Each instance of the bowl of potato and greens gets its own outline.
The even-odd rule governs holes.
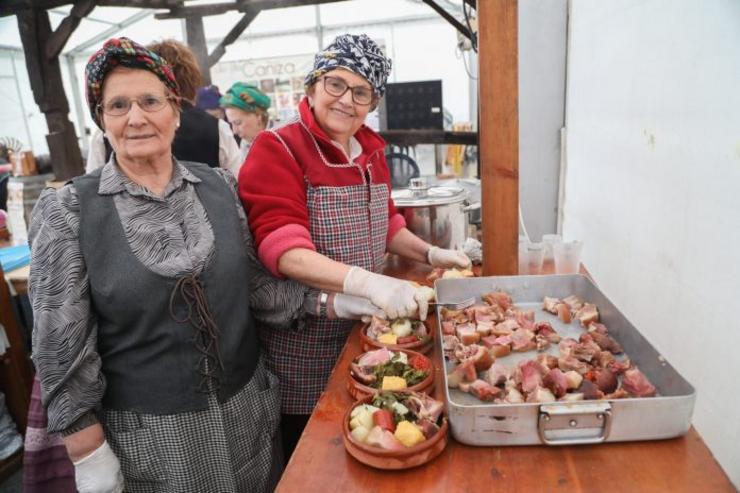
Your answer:
[[[426,394],[412,391],[382,391],[357,401],[347,412],[343,424],[343,431],[345,447],[350,454],[362,463],[381,469],[405,469],[423,464],[433,459],[443,451],[448,441],[448,425],[443,413],[444,404],[432,398]]]
[[[404,318],[389,320],[373,317],[370,323],[364,326],[360,332],[361,343],[364,351],[386,347],[392,350],[413,350],[424,354],[430,351],[432,347],[432,334],[423,321]]]
[[[422,354],[414,351],[406,350],[393,351],[385,347],[361,354],[350,363],[350,377],[347,382],[348,391],[356,400],[383,390],[408,390],[420,392],[427,392],[433,388],[434,378],[433,366],[431,360]]]

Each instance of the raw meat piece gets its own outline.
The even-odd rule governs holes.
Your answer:
[[[596,305],[587,303],[585,305],[575,312],[574,317],[579,320],[581,326],[586,327],[593,322],[598,322],[599,318],[599,314]]]
[[[634,397],[648,397],[656,395],[656,389],[642,372],[637,367],[624,372],[622,383],[622,388]]]
[[[443,349],[445,357],[452,361],[457,361],[457,358],[454,357],[454,353],[457,346],[461,344],[459,340],[456,336],[452,335],[443,335]]]
[[[494,321],[478,321],[476,324],[476,332],[480,333],[482,337],[487,336],[491,333],[494,327]]]
[[[560,335],[557,333],[550,323],[545,321],[535,323],[534,330],[536,334],[544,337],[550,342],[555,343],[559,343],[561,339]]]
[[[504,345],[495,343],[490,349],[489,351],[494,358],[498,358],[506,356],[511,353],[511,349],[510,345],[506,344]],[[501,337],[497,339],[502,339]]]
[[[495,343],[495,342],[498,338],[498,337],[494,335],[489,335],[491,336],[482,337],[480,343],[487,348],[491,348]]]
[[[543,310],[544,310],[554,315],[557,315],[557,305],[562,301],[559,299],[545,296],[543,302]]]
[[[442,329],[442,333],[445,335],[453,335],[456,333],[455,330],[455,326],[454,322],[447,320],[441,322]]]
[[[474,323],[465,323],[463,324],[458,324],[456,327],[457,336],[464,345],[473,344],[479,342],[481,335],[477,332]]]
[[[590,362],[601,352],[601,348],[592,340],[587,339],[573,347],[571,351],[571,355],[581,360],[586,362]]]
[[[566,338],[560,341],[559,346],[560,354],[562,357],[571,355],[573,347],[574,347],[578,344],[577,340],[570,338]]]
[[[607,335],[608,334],[608,330],[604,324],[596,322],[592,322],[588,327],[589,332],[597,332],[601,334]]]
[[[542,384],[542,378],[546,372],[539,363],[534,360],[527,360],[519,363],[514,373],[514,379],[517,384],[519,384],[523,392],[528,393],[533,392],[536,388]]]
[[[627,359],[623,361],[616,360],[611,362],[607,364],[607,368],[611,371],[616,375],[619,375],[630,369],[632,365],[631,365],[631,360]]]
[[[549,354],[544,353],[537,356],[536,361],[544,367],[551,369],[558,367],[558,358],[554,356]]]
[[[453,388],[458,388],[462,383],[474,381],[477,377],[475,367],[473,361],[464,361],[456,366],[448,376],[448,387]]]
[[[538,334],[537,334],[534,339],[535,343],[535,347],[537,351],[541,352],[546,350],[550,345],[550,341],[546,338]]]
[[[559,318],[563,323],[570,324],[572,320],[571,311],[569,307],[565,303],[561,303],[556,306],[556,311]]]
[[[367,352],[363,354],[360,358],[357,363],[360,366],[374,366],[385,363],[391,360],[392,355],[391,351],[384,347],[380,349]]]
[[[496,386],[503,385],[510,378],[511,372],[510,368],[500,363],[496,362],[482,375],[487,382],[492,385]]]
[[[594,372],[594,382],[601,391],[606,394],[614,392],[617,388],[618,384],[618,381],[615,375],[610,370],[601,368],[597,368]]]
[[[526,402],[533,402],[540,403],[555,402],[556,398],[550,390],[538,386],[533,392],[527,395]]]
[[[492,334],[502,336],[506,335],[510,335],[515,330],[519,329],[519,325],[514,319],[508,319],[496,324],[492,330]]]
[[[505,398],[505,402],[512,404],[518,404],[524,402],[524,398],[520,391],[514,387],[512,387],[507,389]]]
[[[551,370],[543,377],[543,385],[548,389],[557,397],[562,397],[567,392],[568,386],[566,378],[562,371],[556,368]]]
[[[614,354],[619,354],[623,353],[623,349],[621,345],[615,340],[610,336],[597,331],[593,331],[589,333],[593,339],[596,344],[603,350],[608,351]],[[593,326],[594,324],[590,325]]]
[[[565,372],[571,371],[575,371],[582,375],[584,375],[588,370],[588,365],[574,357],[575,356],[567,356],[558,358],[558,368]]]
[[[484,380],[478,379],[471,383],[469,387],[469,392],[479,399],[488,402],[493,401],[503,391],[497,387],[493,386]]]
[[[562,300],[570,309],[573,313],[579,310],[583,306],[584,302],[578,296],[574,295],[570,295]]]
[[[534,332],[535,330],[535,325],[533,321],[528,318],[524,312],[520,312],[515,314],[515,320],[519,325],[521,329],[525,329]]]
[[[458,323],[464,323],[469,321],[468,317],[464,312],[464,310],[453,310],[443,307],[441,310],[442,321],[446,320],[451,321]]]
[[[463,362],[472,361],[475,366],[476,370],[480,371],[487,370],[493,363],[493,358],[485,347],[475,344],[467,346],[460,346],[455,350],[455,355],[459,361]]]
[[[589,400],[596,400],[600,399],[605,395],[598,388],[594,383],[584,378],[580,385],[576,390],[577,393],[581,393],[584,395],[584,399]]]
[[[368,385],[376,381],[377,378],[373,371],[373,367],[364,367],[360,366],[355,363],[351,363],[350,368],[354,376],[363,384]]]
[[[508,293],[501,291],[496,291],[483,295],[481,298],[483,301],[493,306],[498,306],[505,310],[512,306],[513,302],[511,297]]]
[[[515,331],[511,334],[512,345],[511,350],[517,352],[523,352],[531,350],[536,348],[536,344],[534,340],[535,335],[532,331],[524,329],[520,329]]]
[[[610,364],[616,360],[613,354],[608,351],[602,351],[594,358],[595,359],[591,362],[601,368],[608,368]]]

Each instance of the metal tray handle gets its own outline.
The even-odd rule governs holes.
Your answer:
[[[564,404],[544,404],[540,406],[538,417],[538,431],[540,439],[544,444],[552,446],[601,443],[607,440],[611,429],[612,419],[611,405],[607,402],[602,403]],[[590,436],[584,435],[584,430],[599,430],[597,435]]]

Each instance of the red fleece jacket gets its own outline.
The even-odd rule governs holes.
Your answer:
[[[384,154],[385,142],[377,133],[363,125],[354,136],[362,147],[363,153],[353,161],[360,166],[330,167],[321,158],[317,145],[327,162],[332,164],[347,165],[347,157],[331,140],[315,120],[306,97],[299,104],[300,120],[259,134],[253,143],[247,158],[239,173],[239,195],[248,215],[250,225],[261,261],[273,274],[281,277],[277,270],[278,259],[288,250],[300,247],[316,250],[309,229],[306,192],[306,179],[313,186],[341,186],[360,185],[364,183],[363,173],[367,174],[373,183],[385,183],[390,191],[390,176]],[[389,197],[388,207],[389,219],[386,243],[406,224]],[[309,159],[296,160],[296,155],[310,155]]]

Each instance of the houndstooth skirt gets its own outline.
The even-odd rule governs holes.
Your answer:
[[[204,410],[170,415],[143,414],[127,411],[103,410],[101,417],[107,440],[121,463],[126,493],[178,493],[182,492],[205,493],[231,493],[272,491],[280,477],[283,462],[278,429],[280,414],[278,381],[261,360],[252,378],[244,388],[224,403],[218,403],[214,393],[210,395],[208,408]]]

